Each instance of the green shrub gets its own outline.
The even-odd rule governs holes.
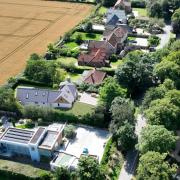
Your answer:
[[[134,8],[145,8],[146,6],[145,0],[132,0],[131,2],[131,6]]]
[[[157,36],[153,35],[148,38],[148,42],[149,46],[158,46],[160,42],[160,38]]]
[[[67,125],[64,130],[64,134],[66,138],[74,139],[72,138],[74,138],[76,134],[75,130],[75,126],[71,125]]]

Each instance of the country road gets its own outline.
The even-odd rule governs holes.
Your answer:
[[[127,153],[126,159],[124,163],[120,173],[119,180],[131,180],[133,177],[135,171],[138,158],[138,151],[134,150],[132,150]],[[137,120],[136,127],[135,131],[139,139],[140,134],[142,130],[146,125],[146,119],[142,116],[144,115],[139,114],[137,117]]]

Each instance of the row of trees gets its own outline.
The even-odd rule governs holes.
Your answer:
[[[27,63],[24,73],[24,74],[28,79],[39,82],[47,84],[49,84],[54,85],[52,84],[58,85],[60,82],[64,80],[66,76],[66,72],[65,70],[60,68],[56,62],[52,61],[48,61],[41,59],[30,59]]]
[[[168,52],[167,56],[163,56],[161,61],[155,65],[153,71],[158,79],[159,86],[153,87],[146,91],[142,105],[142,109],[144,112],[147,119],[148,125],[142,130],[138,144],[136,146],[140,153],[140,158],[138,167],[137,172],[137,179],[141,180],[156,179],[172,179],[172,176],[176,174],[177,169],[177,165],[172,161],[168,161],[168,157],[171,158],[171,154],[175,149],[176,142],[180,138],[175,135],[175,131],[180,128],[180,96],[178,75],[179,63],[179,41],[175,41],[177,42],[172,43],[167,47],[161,50],[161,54],[164,51]]]

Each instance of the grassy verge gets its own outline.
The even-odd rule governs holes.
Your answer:
[[[106,174],[107,179],[116,180],[118,180],[119,174],[124,161],[123,156],[120,151],[118,151],[117,147],[116,149],[116,145],[112,140],[111,138],[106,145],[103,157],[101,163],[102,167],[104,170]]]
[[[75,102],[72,109],[65,111],[73,114],[76,116],[83,116],[87,114],[90,114],[94,112],[95,106],[94,106],[87,104],[79,102]]]
[[[25,179],[26,176],[26,179],[36,179],[41,178],[43,174],[50,174],[49,172],[38,168],[36,168],[30,165],[18,163],[19,162],[8,161],[10,160],[4,160],[0,159],[0,170],[2,177],[1,175],[0,179],[10,179],[14,176],[15,178],[12,178],[15,179],[21,179]]]

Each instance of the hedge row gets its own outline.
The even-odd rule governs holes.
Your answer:
[[[35,81],[30,80],[24,77],[19,77],[21,78],[17,78],[15,83],[11,84],[12,89],[16,89],[16,87],[22,84],[32,85],[33,86],[48,87],[52,87],[52,85],[45,83],[43,83]]]

